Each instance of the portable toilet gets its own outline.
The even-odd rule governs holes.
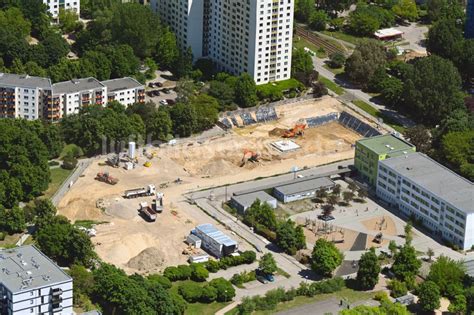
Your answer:
[[[129,142],[128,146],[129,148],[129,152],[128,154],[131,159],[134,159],[135,157],[136,151],[135,153],[136,149],[136,143],[134,142]]]

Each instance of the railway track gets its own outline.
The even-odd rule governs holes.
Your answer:
[[[337,52],[341,53],[345,55],[346,51],[340,47],[339,47],[324,39],[310,31],[307,30],[301,26],[296,26],[296,35],[319,47],[320,47],[324,48],[326,52],[330,55]]]

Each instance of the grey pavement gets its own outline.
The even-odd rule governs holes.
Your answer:
[[[418,53],[423,54],[427,53],[425,42],[426,37],[425,34],[429,31],[428,26],[424,25],[419,25],[416,23],[411,23],[407,26],[400,25],[395,28],[403,32],[404,32],[403,38],[404,42],[408,42],[408,45],[403,45],[402,48],[410,49]]]
[[[58,205],[60,201],[69,190],[70,188],[76,181],[79,177],[92,162],[92,159],[81,159],[80,161],[79,159],[77,166],[64,182],[62,184],[56,192],[51,198],[51,202],[56,206]]]
[[[308,304],[288,310],[276,313],[279,315],[318,315],[331,314],[335,315],[339,313],[344,308],[339,305],[339,300],[335,298],[325,300]],[[372,300],[363,300],[351,304],[350,307],[352,308],[361,305],[372,306],[376,306],[380,303]]]

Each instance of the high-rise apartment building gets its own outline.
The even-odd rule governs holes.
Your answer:
[[[258,85],[290,78],[291,69],[294,0],[151,0],[152,7],[172,29],[176,35],[181,49],[191,48],[195,59],[204,57],[213,60],[219,69],[237,75],[245,72],[250,74]]]
[[[467,4],[466,11],[467,16],[465,32],[465,37],[470,39],[474,39],[474,0],[467,0]]]
[[[10,249],[0,250],[0,314],[12,315],[29,314],[73,314],[73,279],[61,269],[52,261],[35,247],[31,245],[19,247]]]
[[[59,16],[59,11],[60,9],[69,10],[75,12],[79,17],[80,13],[80,0],[43,0],[43,3],[47,5],[48,7],[48,11],[55,20],[57,20]]]

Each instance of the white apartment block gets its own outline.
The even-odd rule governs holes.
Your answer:
[[[474,244],[474,184],[468,180],[460,176],[421,153],[412,153],[379,161],[378,167],[377,186],[376,190],[379,197],[408,216],[415,216],[418,220],[422,220],[424,226],[435,234],[465,250],[471,249]]]
[[[8,315],[39,314],[73,314],[73,279],[63,271],[52,261],[35,247],[31,245],[19,247],[10,249],[0,250],[0,313]]]
[[[50,13],[54,20],[57,20],[59,15],[59,10],[62,9],[72,11],[76,13],[79,18],[80,14],[80,0],[43,0],[43,2],[48,8],[48,12]]]
[[[0,73],[0,118],[22,118],[30,120],[43,119],[54,122],[67,115],[78,113],[83,106],[96,104],[105,106],[108,101],[115,100],[126,106],[136,103],[145,103],[145,89],[144,85],[130,77],[109,80],[101,82],[94,78],[75,79],[68,81],[52,84],[49,78],[34,77],[23,75]]]
[[[126,106],[131,105],[135,103],[143,103],[145,100],[145,88],[143,84],[132,78],[128,77],[122,78],[103,81],[101,82],[107,89],[107,102],[117,101]]]
[[[77,79],[53,84],[53,108],[59,109],[60,117],[55,117],[56,119],[66,115],[78,113],[80,108],[94,104],[105,105],[106,103],[107,87],[95,78],[89,77],[90,78]]]
[[[26,75],[9,74],[5,73],[0,73],[0,118],[23,118],[29,120],[37,119],[43,117],[43,110],[52,88],[51,82],[48,78],[34,77]]]
[[[291,74],[292,43],[294,0],[152,0],[151,4],[153,8],[171,28],[175,33],[182,50],[191,47],[195,59],[203,57],[212,59],[220,70],[236,75],[246,72],[250,74],[258,84],[289,79]]]

